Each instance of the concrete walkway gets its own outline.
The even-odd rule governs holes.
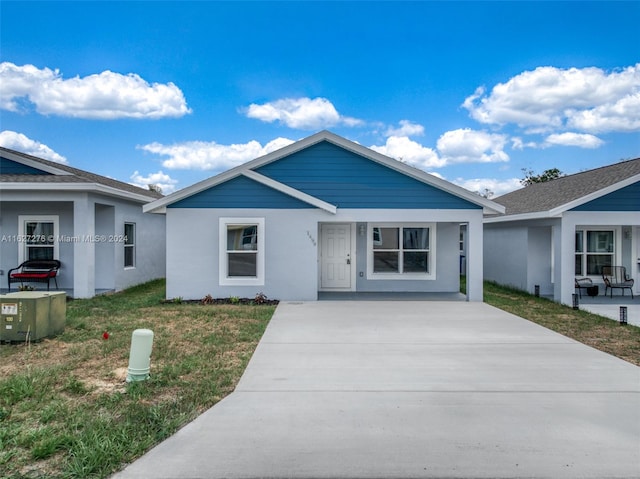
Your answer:
[[[458,302],[324,302],[280,304],[235,392],[114,477],[119,478],[409,478],[428,477],[501,478],[534,477],[557,478],[637,478],[640,471],[640,368],[482,303]]]
[[[592,297],[584,296],[580,299],[579,308],[614,320],[619,322],[620,316],[620,306],[625,306],[627,309],[627,322],[632,325],[640,327],[640,298],[637,294],[633,299],[628,294],[624,296],[617,295],[613,297],[605,296],[601,295],[594,298]]]

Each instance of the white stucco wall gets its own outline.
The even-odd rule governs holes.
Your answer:
[[[559,218],[538,219],[508,223],[488,223],[484,225],[485,246],[484,255],[485,278],[533,293],[535,284],[541,285],[541,294],[553,296],[554,300],[568,305],[572,304],[572,296],[575,292],[574,284],[575,272],[575,228],[597,229],[602,228],[615,230],[615,263],[626,267],[637,284],[640,278],[640,262],[638,258],[640,239],[636,237],[640,232],[640,212],[574,211],[567,211]],[[599,275],[591,276],[592,281],[600,287],[600,294],[604,294],[604,283]]]
[[[59,238],[57,259],[62,263],[57,285],[62,289],[70,290],[76,298],[93,296],[96,289],[118,290],[153,279],[165,276],[165,242],[165,216],[143,214],[141,204],[109,196],[79,192],[43,192],[3,191],[0,209],[0,238],[23,234],[19,230],[18,217],[22,215],[47,216],[58,216],[58,237],[74,238],[99,235],[106,237],[105,241],[91,241]],[[2,288],[7,288],[7,271],[19,264],[19,250],[23,245],[14,241],[1,241],[0,246],[0,269],[4,273],[0,278]],[[124,222],[136,223],[136,268],[124,269],[124,244],[113,237],[124,233]]]
[[[166,213],[167,223],[167,298],[201,299],[209,294],[215,297],[229,297],[233,296],[254,298],[256,294],[261,292],[272,298],[283,300],[317,300],[317,259],[318,221],[329,215],[316,209],[289,210],[285,214],[280,210],[257,210],[215,209],[176,209],[168,208]],[[263,285],[237,286],[219,286],[219,218],[254,218],[258,216],[265,218],[265,276]]]
[[[166,213],[167,223],[167,298],[200,299],[209,294],[215,297],[253,297],[260,292],[278,300],[316,300],[318,291],[319,225],[323,223],[348,223],[354,225],[355,242],[354,277],[366,264],[366,250],[358,246],[359,237],[355,224],[371,222],[407,223],[437,222],[437,277],[435,281],[408,282],[404,280],[375,282],[362,280],[358,275],[354,279],[357,291],[423,291],[454,292],[459,290],[459,223],[470,222],[476,232],[475,251],[473,260],[470,300],[482,300],[482,234],[482,215],[481,210],[380,210],[344,209],[334,215],[319,209],[281,210],[261,209],[228,209],[168,208]],[[265,236],[265,269],[264,284],[258,285],[237,286],[219,285],[219,217],[232,218],[264,218]]]
[[[552,262],[552,228],[549,226],[540,226],[528,228],[527,267],[527,279],[526,290],[531,293],[534,293],[536,285],[540,286],[540,295],[553,295]]]
[[[507,227],[490,224],[484,224],[484,279],[523,290],[528,290],[527,267],[528,235],[527,226],[511,226]]]

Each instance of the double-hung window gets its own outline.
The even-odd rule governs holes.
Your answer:
[[[47,260],[58,259],[58,216],[49,215],[45,216],[20,215],[19,218],[19,241],[24,246],[20,248],[19,257],[20,262],[28,260]]]
[[[434,241],[433,232],[436,226],[432,224],[408,224],[402,225],[387,224],[383,225],[372,225],[369,236],[369,242],[368,279],[431,279],[434,275],[433,261]]]
[[[227,285],[235,284],[256,285],[264,285],[264,218],[220,218],[220,284]]]
[[[135,268],[136,252],[136,238],[135,223],[124,223],[124,268]]]
[[[615,230],[599,230],[577,229],[575,235],[575,273],[578,277],[587,275],[596,276],[601,275],[603,266],[612,266],[615,262]]]

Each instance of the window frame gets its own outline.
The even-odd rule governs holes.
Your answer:
[[[137,264],[137,254],[136,241],[137,237],[136,224],[135,222],[124,222],[123,231],[123,236],[126,238],[123,242],[123,264],[125,270],[135,269]],[[133,228],[133,243],[128,243],[129,239],[126,231],[127,225],[131,225]],[[128,248],[133,250],[132,256],[133,264],[129,265],[126,264],[126,259],[127,257],[126,252]]]
[[[392,222],[394,223],[369,223],[367,231],[367,280],[436,280],[436,223]],[[381,238],[378,236],[378,241],[374,241],[374,231],[379,228],[398,228],[398,248],[387,250],[390,251],[398,251],[398,272],[374,272],[374,253],[377,252],[387,251],[386,249],[374,249],[374,246],[380,246]],[[405,228],[409,229],[420,228],[428,228],[428,249],[405,249],[403,244],[404,234],[403,232]],[[427,261],[428,269],[427,273],[407,272],[402,271],[404,254],[406,252],[423,252],[427,252]]]
[[[219,220],[219,252],[218,256],[219,264],[219,285],[232,285],[263,286],[265,275],[265,219],[261,217],[221,217]],[[246,252],[255,251],[256,257],[256,276],[229,276],[228,267],[228,254],[234,254],[227,249],[227,236],[228,226],[256,226],[256,232],[252,237],[251,244],[256,244],[256,249],[246,250]],[[241,244],[244,245],[244,239],[249,236],[243,234]]]
[[[601,278],[601,273],[592,274],[588,274],[588,256],[595,256],[607,255],[611,256],[611,265],[615,265],[619,263],[621,248],[621,233],[620,228],[606,225],[599,226],[576,226],[574,234],[574,275],[578,277]],[[589,233],[594,233],[596,232],[605,232],[613,234],[612,245],[614,251],[589,251]],[[581,272],[576,271],[575,265],[578,255],[581,257],[580,262]],[[576,242],[579,234],[581,234],[581,251],[578,251]]]
[[[26,225],[28,222],[53,223],[53,246],[53,259],[59,260],[59,215],[18,215],[18,241],[21,245],[18,249],[18,261],[20,265],[29,258],[28,249],[31,246],[38,246],[36,245],[29,245],[26,239],[27,234]]]

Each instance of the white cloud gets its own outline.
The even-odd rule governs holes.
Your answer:
[[[568,127],[587,132],[621,131],[627,132],[640,130],[640,63],[618,71],[608,72],[595,67],[562,69],[548,66],[524,72],[503,83],[496,84],[489,93],[481,86],[474,94],[465,99],[463,106],[469,110],[471,117],[482,123],[503,125],[516,124],[522,127],[547,130]]]
[[[511,137],[510,140],[512,144],[511,147],[515,150],[522,150],[525,148],[538,148],[538,144],[534,142],[526,142],[526,143],[519,137]]]
[[[46,145],[31,139],[23,134],[12,131],[7,130],[0,132],[0,146],[18,151],[27,154],[59,163],[67,164],[67,159],[63,156],[59,154]]]
[[[341,124],[351,127],[361,125],[362,121],[357,119],[340,115],[332,103],[324,98],[316,98],[312,99],[303,97],[304,98],[286,98],[262,104],[251,104],[246,110],[247,117],[270,123],[277,121],[291,128],[306,130],[312,130],[326,128]]]
[[[582,134],[569,132],[558,134],[550,134],[545,140],[544,146],[553,146],[557,145],[562,146],[574,146],[582,148],[593,149],[597,148],[604,144],[604,141],[594,135],[588,134]]]
[[[459,129],[446,132],[437,140],[437,148],[440,155],[447,164],[456,163],[481,163],[504,162],[509,161],[509,156],[503,151],[508,138],[504,135],[466,129]]]
[[[628,95],[614,102],[603,104],[595,107],[589,110],[583,110],[569,111],[567,126],[585,131],[596,132],[605,132],[609,131],[628,132],[640,131],[640,90],[634,94]]]
[[[502,180],[488,178],[466,179],[458,178],[452,182],[470,191],[484,195],[487,190],[493,193],[489,198],[495,198],[517,189],[522,188],[521,180],[517,178]]]
[[[390,136],[386,141],[385,145],[379,146],[370,146],[371,149],[385,155],[402,161],[417,168],[425,169],[445,166],[445,161],[439,157],[435,151],[416,142],[405,136]]]
[[[155,173],[152,173],[146,176],[142,176],[137,170],[131,175],[132,184],[146,189],[150,185],[156,185],[160,187],[163,194],[168,194],[175,191],[178,180],[173,179],[161,170]]]
[[[222,171],[236,166],[264,155],[293,143],[293,141],[285,138],[276,138],[263,146],[257,141],[253,140],[243,144],[222,145],[215,142],[192,141],[170,145],[155,143],[139,146],[138,148],[151,153],[169,157],[161,163],[165,168],[174,169],[185,169]]]
[[[11,111],[21,111],[21,100],[27,99],[34,104],[37,112],[44,115],[53,115],[89,119],[145,118],[152,119],[171,117],[179,117],[191,112],[187,105],[182,91],[173,83],[162,84],[156,83],[150,84],[135,73],[124,75],[108,71],[79,78],[63,79],[59,71],[47,68],[39,69],[32,65],[18,66],[9,62],[2,62],[0,66],[0,108]]]
[[[413,123],[408,120],[402,120],[398,123],[401,125],[397,128],[389,127],[386,132],[385,136],[394,136],[399,137],[408,136],[420,136],[424,135],[424,128],[421,124]]]

